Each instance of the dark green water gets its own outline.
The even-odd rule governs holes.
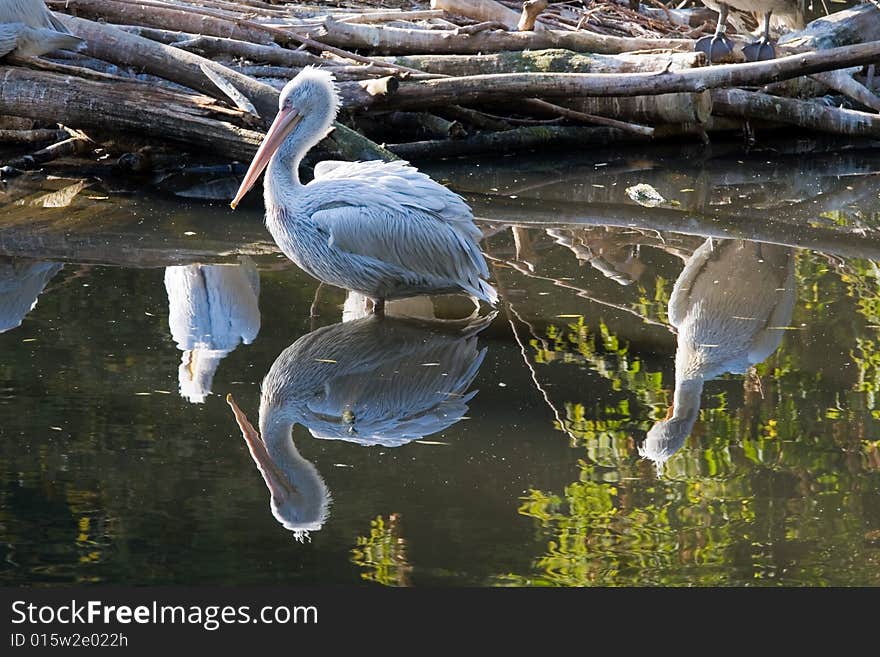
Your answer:
[[[466,195],[485,221],[485,246],[503,300],[491,324],[471,339],[424,327],[367,326],[369,348],[344,349],[364,321],[342,324],[344,292],[325,288],[310,319],[316,283],[273,251],[256,203],[233,214],[222,206],[92,183],[64,207],[49,207],[21,180],[4,191],[0,232],[0,307],[8,317],[0,345],[0,585],[122,584],[571,585],[810,585],[877,586],[880,582],[880,243],[880,159],[870,150],[804,156],[791,148],[788,153],[716,155],[701,159],[536,160],[527,171],[521,159],[425,168]],[[709,235],[776,242],[760,254],[791,274],[790,285],[773,283],[764,292],[793,306],[769,323],[782,342],[748,372],[707,377],[692,428],[661,469],[638,452],[673,400],[677,341],[666,306],[684,266]],[[256,425],[261,382],[283,351],[300,339],[314,350],[290,366],[290,390],[311,390],[311,418],[322,417],[344,440],[319,439],[297,424],[291,438],[331,498],[321,525],[301,541],[270,510],[270,494],[224,398],[229,392]],[[180,336],[168,326],[173,307],[189,309],[192,325],[205,326],[191,297],[166,286],[167,266],[189,266],[189,273],[211,289],[215,320],[195,359],[184,362],[182,396]],[[623,190],[648,183],[668,202],[646,209]],[[741,298],[745,275],[741,268],[713,284]],[[437,313],[462,316],[470,312],[466,302],[443,299]],[[717,241],[715,263],[731,245],[746,259],[750,243]],[[433,420],[423,395],[449,403]],[[503,222],[577,222],[514,229]],[[765,286],[752,275],[748,284],[757,299]],[[194,264],[227,263],[221,273]],[[385,418],[367,428],[371,412]]]

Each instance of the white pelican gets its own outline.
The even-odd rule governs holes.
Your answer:
[[[303,424],[315,438],[342,440],[366,446],[396,447],[441,431],[461,420],[477,390],[468,391],[487,352],[477,348],[477,333],[487,326],[492,317],[472,321],[462,330],[450,332],[446,324],[436,325],[372,316],[326,327],[304,335],[279,355],[262,383],[258,433],[232,399],[227,397],[251,454],[269,489],[273,516],[287,529],[293,531],[298,539],[322,527],[328,513],[330,492],[314,465],[302,457],[291,439],[294,424]]]
[[[704,382],[726,373],[745,373],[751,366],[764,360],[777,349],[791,318],[795,301],[794,253],[789,247],[738,240],[714,240],[710,238],[692,254],[675,283],[668,306],[670,322],[678,329],[674,397],[666,419],[659,421],[649,430],[646,440],[639,448],[640,455],[655,461],[659,469],[683,445],[699,414],[701,394]]]
[[[744,11],[761,13],[764,19],[763,34],[759,40],[744,47],[742,52],[748,61],[757,61],[775,58],[775,51],[770,42],[770,31],[771,15],[779,23],[790,29],[800,29],[804,27],[804,17],[798,0],[702,0],[703,4],[720,14],[714,35],[697,39],[695,49],[706,53],[710,63],[732,52],[732,42],[724,35],[730,7]]]
[[[42,292],[46,285],[62,268],[62,264],[10,258],[1,258],[0,263],[0,333],[10,330],[19,326],[28,312],[36,306],[38,297]]]
[[[82,43],[82,39],[71,34],[46,6],[43,0],[0,0],[0,57],[12,52],[20,56],[38,56],[59,49],[74,49]]]
[[[183,352],[179,369],[179,388],[181,396],[193,403],[202,403],[211,391],[213,377],[220,360],[242,343],[249,344],[255,339],[260,329],[259,294],[259,275],[252,260],[244,255],[238,265],[192,265],[167,267],[165,271],[165,284],[169,302],[169,327],[174,340]]]
[[[328,162],[316,168],[316,179],[305,185],[299,182],[298,167],[305,154],[330,132],[340,101],[331,73],[308,66],[284,87],[279,97],[279,111],[248,170],[231,206],[235,207],[267,167],[264,188],[267,226],[278,246],[298,266],[320,281],[358,292],[373,300],[374,311],[382,315],[385,300],[428,294],[462,292],[494,305],[498,294],[484,279],[489,278],[486,262],[478,244],[483,235],[473,222],[473,214],[461,197],[404,162]]]

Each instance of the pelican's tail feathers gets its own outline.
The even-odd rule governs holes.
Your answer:
[[[479,292],[476,296],[487,303],[494,307],[498,301],[498,294],[494,287],[485,281],[481,280],[479,282]]]

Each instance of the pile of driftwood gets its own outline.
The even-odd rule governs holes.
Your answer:
[[[786,126],[851,136],[880,137],[880,106],[873,64],[880,61],[880,10],[872,1],[812,22],[802,31],[783,35],[772,62],[708,64],[703,53],[694,52],[694,39],[714,30],[715,14],[704,8],[672,9],[657,1],[634,9],[628,1],[549,3],[545,1],[445,0],[399,3],[394,10],[368,3],[298,4],[260,0],[45,0],[63,26],[83,41],[78,49],[32,57],[11,47],[0,61],[0,143],[29,144],[31,153],[4,161],[7,170],[31,168],[60,155],[97,152],[117,159],[133,170],[148,169],[183,150],[241,161],[250,159],[277,107],[278,90],[305,65],[322,66],[335,73],[344,101],[338,124],[315,156],[348,159],[410,159],[693,136],[706,140],[713,132]],[[735,35],[734,60],[751,34]]]

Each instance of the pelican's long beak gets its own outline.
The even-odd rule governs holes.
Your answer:
[[[302,115],[294,108],[281,109],[276,116],[248,169],[239,189],[230,204],[234,210],[240,201],[254,185],[263,171],[267,166],[272,156],[302,119]]]
[[[299,494],[298,490],[279,469],[268,453],[266,446],[259,433],[253,426],[238,406],[230,392],[225,399],[232,410],[236,421],[251,455],[273,497],[278,498],[291,497]]]

